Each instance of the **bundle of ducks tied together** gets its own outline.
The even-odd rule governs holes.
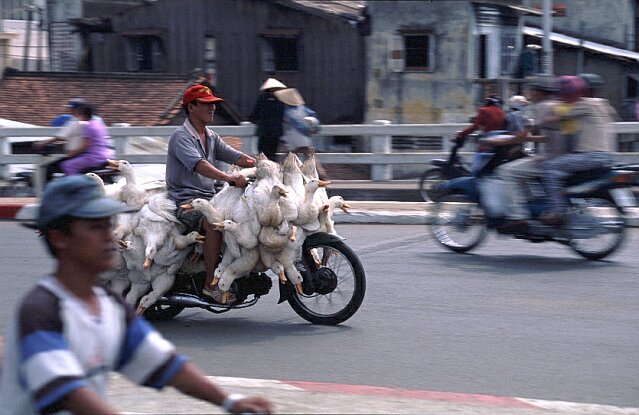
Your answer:
[[[272,162],[260,154],[256,159],[256,167],[235,171],[249,178],[250,184],[245,188],[226,186],[210,200],[196,199],[180,207],[200,211],[213,227],[223,232],[222,259],[215,271],[212,288],[216,286],[221,293],[220,303],[230,302],[228,292],[234,280],[253,271],[264,272],[270,270],[283,282],[290,281],[300,294],[302,289],[302,276],[294,264],[301,259],[303,242],[308,234],[321,231],[336,234],[333,218],[334,209],[342,209],[345,213],[350,207],[341,196],[328,197],[325,186],[330,183],[319,180],[314,154],[303,162],[291,151],[282,164]],[[117,256],[115,268],[102,275],[104,283],[117,293],[126,295],[126,301],[133,305],[138,304],[137,312],[141,314],[171,288],[178,270],[188,263],[201,265],[201,247],[204,237],[196,232],[185,233],[185,227],[175,216],[177,205],[167,197],[164,181],[137,184],[133,167],[125,160],[110,160],[111,167],[119,169],[123,179],[112,185],[104,185],[98,176],[88,174],[101,183],[106,194],[135,208],[137,212],[119,215],[114,230]]]

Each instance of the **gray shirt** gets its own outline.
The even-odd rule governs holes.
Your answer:
[[[166,180],[169,198],[179,204],[188,202],[196,198],[211,199],[215,193],[214,186],[215,180],[201,175],[194,170],[197,163],[201,160],[205,160],[213,165],[217,165],[216,161],[222,161],[229,164],[234,164],[243,154],[224,142],[218,134],[206,128],[208,155],[204,150],[197,133],[187,119],[184,124],[173,133],[169,142],[166,166]]]

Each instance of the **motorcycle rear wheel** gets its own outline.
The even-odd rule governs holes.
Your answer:
[[[170,320],[175,317],[181,312],[183,311],[185,307],[176,305],[168,304],[158,304],[156,303],[151,306],[145,310],[144,315],[145,318],[150,321],[166,321]]]
[[[298,265],[303,276],[313,269],[316,276],[313,292],[308,293],[309,285],[304,285],[304,293],[300,294],[293,290],[288,298],[289,304],[298,315],[311,323],[323,325],[336,325],[345,321],[354,315],[361,305],[364,298],[366,287],[365,273],[362,265],[354,251],[342,241],[334,241],[320,243],[306,248],[302,260]]]
[[[583,239],[572,239],[569,246],[577,253],[585,258],[592,260],[599,260],[609,255],[618,249],[621,245],[625,238],[625,227],[624,218],[621,212],[613,203],[608,200],[597,198],[588,198],[584,199],[576,199],[578,203],[574,203],[578,210],[578,214],[584,215],[598,226],[601,233],[595,237]]]
[[[439,195],[433,191],[434,186],[440,183],[446,179],[443,172],[441,168],[437,167],[432,167],[434,168],[427,169],[422,175],[419,181],[419,194],[422,200],[426,202],[435,201]]]
[[[430,231],[436,241],[448,249],[458,253],[463,253],[469,251],[477,246],[485,239],[487,231],[486,227],[485,216],[482,208],[477,204],[464,195],[458,194],[451,194],[439,198],[434,207],[433,212],[433,221],[430,226]]]

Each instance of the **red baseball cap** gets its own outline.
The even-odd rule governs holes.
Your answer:
[[[194,85],[188,88],[183,95],[182,104],[185,105],[194,100],[204,103],[211,103],[224,100],[218,97],[214,96],[210,88],[204,85],[198,85]]]

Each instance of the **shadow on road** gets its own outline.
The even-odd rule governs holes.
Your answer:
[[[170,321],[160,322],[152,322],[155,327],[167,337],[173,339],[179,338],[181,346],[201,346],[203,338],[210,338],[212,346],[225,346],[237,344],[248,344],[264,342],[277,337],[283,337],[290,338],[294,336],[303,337],[320,335],[324,336],[334,334],[345,334],[352,330],[346,322],[336,326],[324,326],[284,319],[266,322],[262,319],[258,320],[252,318],[219,316],[200,313],[187,316],[185,311],[185,316],[181,315]]]
[[[613,260],[605,260],[593,261],[574,256],[567,255],[563,257],[550,257],[538,255],[506,254],[477,254],[473,253],[463,254],[448,252],[436,252],[432,253],[424,253],[423,257],[451,270],[465,270],[488,271],[493,270],[500,273],[515,274],[524,274],[552,272],[588,270],[599,269],[608,273],[621,265]]]

